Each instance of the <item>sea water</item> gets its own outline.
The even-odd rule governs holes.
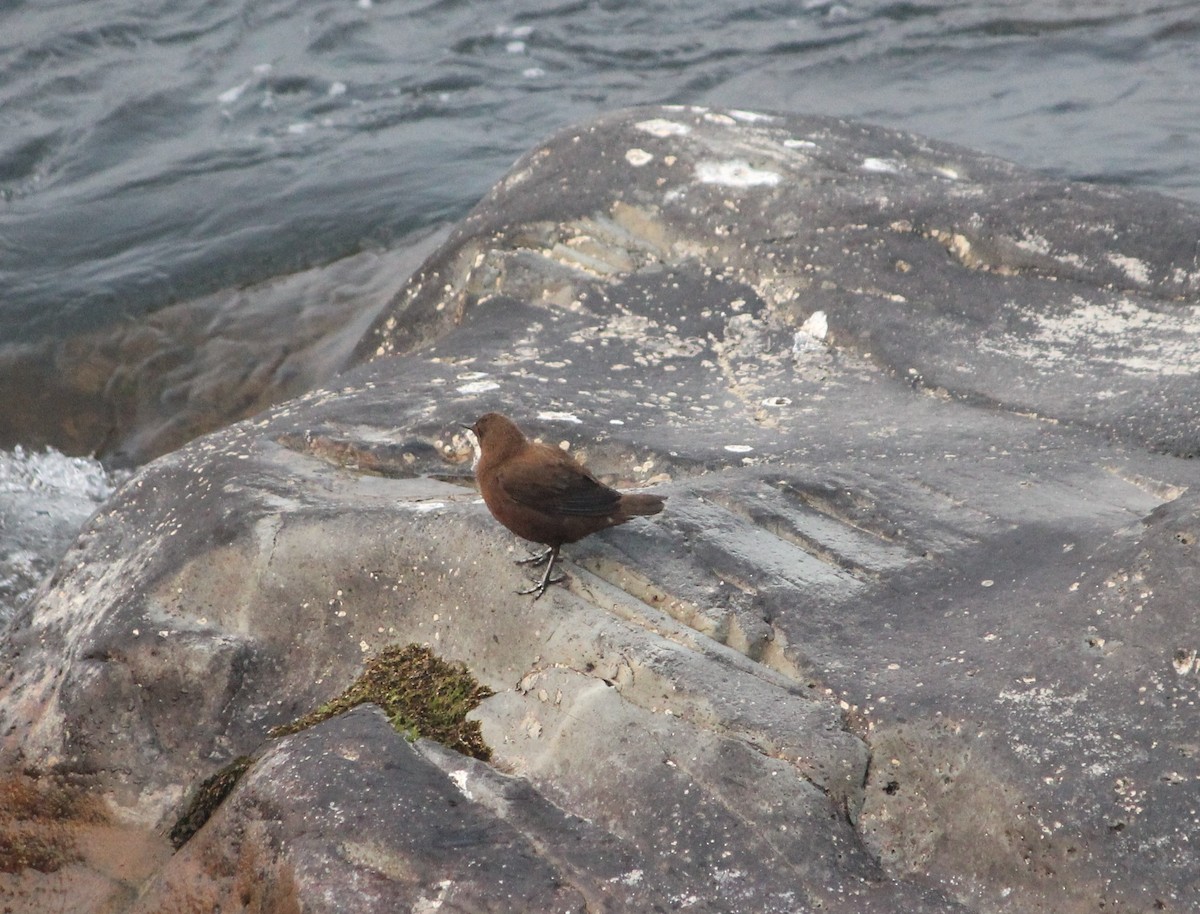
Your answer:
[[[69,0],[57,4],[0,4],[0,344],[72,333],[141,315],[172,302],[321,264],[463,215],[523,152],[554,130],[599,112],[644,103],[688,103],[859,118],[963,144],[1066,177],[1141,186],[1200,202],[1200,7],[1188,0],[1147,4],[1113,0],[801,0],[773,3],[695,0],[272,0],[250,4],[218,0]]]
[[[108,472],[94,459],[66,456],[52,449],[35,453],[18,447],[10,451],[0,451],[0,628],[34,594],[41,581],[54,567],[88,517],[111,495],[122,477]]]

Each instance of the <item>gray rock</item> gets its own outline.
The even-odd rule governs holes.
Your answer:
[[[428,816],[428,835],[498,817],[493,860],[531,853],[526,874],[555,871],[572,900],[616,874],[640,870],[647,883],[602,896],[611,910],[647,910],[647,903],[727,911],[999,911],[1192,910],[1200,896],[1189,840],[1197,825],[1197,494],[1197,372],[1200,362],[1196,209],[1153,196],[1058,183],[961,149],[846,122],[676,108],[624,111],[565,132],[526,156],[412,278],[357,349],[360,365],[327,386],[149,464],[92,522],[39,600],[9,631],[3,649],[12,671],[0,690],[0,733],[7,758],[89,772],[117,812],[152,827],[170,822],[190,785],[353,680],[362,656],[390,642],[419,641],[466,665],[497,693],[476,711],[494,755],[507,813],[478,799]],[[668,494],[667,511],[571,546],[567,582],[536,602],[513,594],[527,579],[509,561],[522,553],[462,483],[470,450],[457,425],[495,408],[551,442],[569,441],[603,477]],[[381,785],[403,746],[356,729],[363,777]],[[273,748],[197,842],[249,813],[235,799],[262,790]],[[449,782],[421,766],[421,790],[448,797],[459,764],[429,751]],[[412,854],[413,886],[439,885],[448,862]],[[344,745],[352,733],[331,728],[286,746]],[[578,836],[584,850],[569,858],[548,834]],[[485,878],[468,890],[504,909]],[[296,760],[298,785],[318,777]]]
[[[668,910],[665,885],[650,889],[629,856],[608,834],[551,806],[526,784],[430,743],[409,744],[395,732],[380,711],[362,707],[271,747],[202,831],[175,856],[134,909],[145,913],[173,910],[237,910],[257,904],[266,910],[293,909],[316,912],[485,911]]]

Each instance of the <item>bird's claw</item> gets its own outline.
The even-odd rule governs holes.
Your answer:
[[[519,566],[529,566],[536,567],[542,565],[550,558],[554,550],[548,547],[545,551],[521,560],[516,560],[515,564]]]
[[[553,546],[548,549],[546,555],[536,557],[539,561],[533,564],[540,564],[543,558],[546,562],[546,569],[537,585],[526,590],[516,591],[521,595],[533,594],[535,602],[542,595],[550,584],[560,582],[565,579],[565,575],[551,578],[559,555],[559,546]],[[520,562],[517,564],[526,564],[526,562]]]
[[[541,597],[549,585],[560,583],[566,580],[566,575],[560,575],[549,580],[544,580],[529,588],[515,592],[519,595],[525,595],[534,594],[534,601]]]

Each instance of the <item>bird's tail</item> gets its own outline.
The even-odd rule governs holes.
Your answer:
[[[620,513],[627,516],[642,516],[659,514],[663,509],[665,497],[656,495],[640,493],[623,494],[620,501]]]

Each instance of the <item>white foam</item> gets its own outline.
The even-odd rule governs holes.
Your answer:
[[[10,452],[0,451],[0,624],[31,598],[40,582],[53,568],[87,519],[112,493],[120,480],[107,473],[96,460],[70,457],[52,449],[42,452],[28,452],[19,446]]]
[[[115,489],[115,482],[99,462],[91,458],[69,457],[52,448],[42,452],[27,452],[19,444],[12,452],[0,452],[0,493],[48,492],[57,495],[75,496],[96,503],[106,500]]]

